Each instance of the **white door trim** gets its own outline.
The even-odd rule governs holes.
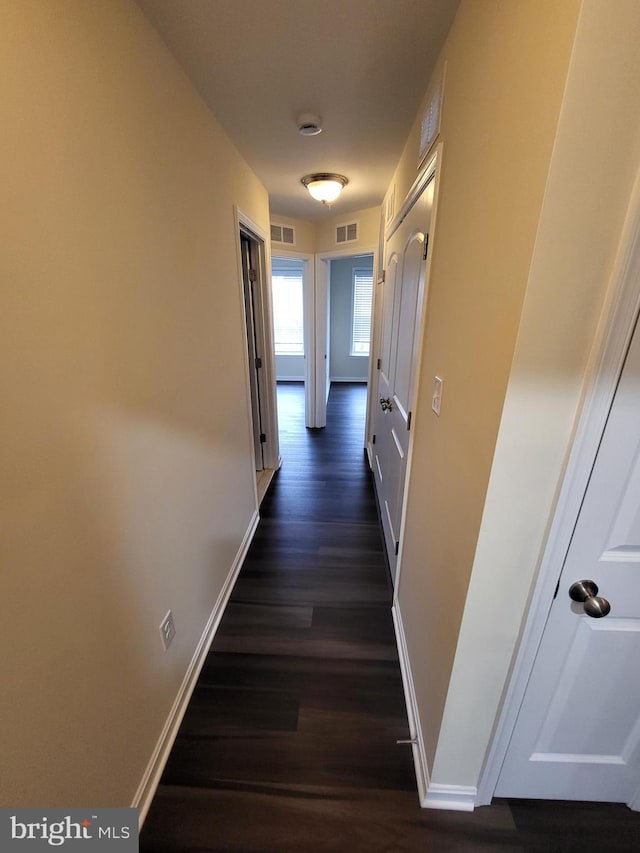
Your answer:
[[[566,471],[519,646],[513,662],[512,672],[494,734],[479,782],[476,805],[486,805],[491,802],[542,636],[557,584],[613,399],[640,308],[640,173],[634,185],[617,255],[584,379],[582,397],[583,404],[568,457]],[[635,802],[640,808],[640,795]]]
[[[416,178],[397,214],[385,230],[385,245],[390,236],[394,233],[423,192],[432,181],[434,182],[434,195],[430,218],[428,235],[431,248],[434,243],[433,237],[436,231],[439,189],[439,177],[441,172],[443,151],[443,142],[438,142],[432,155]],[[428,251],[418,327],[418,337],[414,349],[415,371],[410,409],[415,415],[418,390],[420,384],[422,359],[425,337],[425,325],[433,252]],[[399,536],[399,546],[396,565],[393,602],[393,606],[399,609],[398,599],[402,567],[404,537],[407,499],[412,471],[412,463],[415,429],[415,421],[410,432],[405,476],[403,488],[401,516]],[[376,353],[378,350],[378,342],[376,342]]]
[[[242,230],[255,240],[259,247],[260,270],[261,328],[255,330],[263,353],[263,385],[261,385],[261,407],[262,423],[267,439],[263,446],[263,455],[264,467],[268,469],[278,469],[281,463],[279,452],[277,410],[271,288],[271,267],[270,244],[263,229],[238,207],[234,204],[235,233],[239,283],[242,289],[242,270],[240,234]],[[247,364],[245,374],[248,412],[252,418],[251,407],[249,368]],[[244,312],[244,299],[241,288],[240,293]]]
[[[314,318],[315,312],[315,255],[288,250],[276,251],[272,250],[272,266],[274,258],[293,259],[304,262],[303,275],[303,295],[305,366],[305,427],[315,427],[315,395],[316,391],[314,379],[316,367],[315,365],[316,357],[315,326]]]
[[[326,388],[326,373],[329,357],[327,335],[327,327],[329,319],[327,310],[329,287],[329,261],[364,255],[373,255],[373,269],[376,270],[377,256],[377,247],[373,246],[356,247],[346,248],[316,254],[316,323],[315,327],[316,331],[316,390],[315,427],[326,427],[326,395],[321,394],[321,389]],[[368,396],[367,401],[367,422],[365,428],[365,436],[369,436],[369,404],[372,375],[373,354],[369,360]],[[373,316],[374,306],[371,307]],[[373,345],[370,352],[373,353]]]
[[[436,177],[436,168],[442,157],[442,143],[439,143],[436,147],[433,154],[426,163],[424,167],[415,180],[408,192],[400,208],[385,230],[385,242],[392,236],[429,183]]]

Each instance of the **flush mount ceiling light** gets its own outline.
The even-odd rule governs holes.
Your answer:
[[[300,181],[307,189],[312,197],[317,200],[328,206],[336,200],[344,187],[348,184],[348,180],[345,176],[329,173],[317,173],[304,176]]]

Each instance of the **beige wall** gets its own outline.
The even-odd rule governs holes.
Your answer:
[[[268,231],[268,196],[197,96],[137,7],[126,0],[95,4],[80,0],[7,0],[0,8],[2,119],[0,126],[1,331],[3,416],[0,422],[3,625],[0,800],[3,805],[130,805],[205,624],[256,509],[250,428],[246,395],[243,325],[233,209],[234,202]],[[157,625],[171,607],[178,632],[170,651],[163,653]]]
[[[620,0],[614,4],[591,0],[583,4],[537,233],[484,512],[433,771],[434,782],[477,785],[522,620],[526,617],[527,599],[537,571],[578,412],[583,380],[604,294],[611,275],[632,188],[640,165],[640,5],[634,0]]]
[[[578,12],[578,0],[530,2],[476,2],[463,0],[433,79],[447,62],[441,132],[443,151],[436,226],[433,232],[430,287],[416,413],[412,463],[398,599],[407,640],[429,768],[433,765],[485,500],[495,445],[524,296]],[[416,173],[419,115],[394,178],[397,210]],[[441,416],[436,418],[430,407],[433,378],[437,374],[444,380]],[[467,704],[462,711],[469,734],[473,731],[473,711]],[[458,782],[457,778],[436,781]]]

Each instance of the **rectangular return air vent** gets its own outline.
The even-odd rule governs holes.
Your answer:
[[[349,224],[337,226],[336,231],[336,243],[356,242],[358,238],[358,224],[355,222]]]
[[[418,169],[421,166],[427,154],[440,132],[440,124],[443,90],[443,76],[441,76],[434,93],[422,116],[418,162]]]
[[[295,245],[295,233],[293,227],[275,224],[272,224],[270,229],[271,233],[271,241],[290,245]]]

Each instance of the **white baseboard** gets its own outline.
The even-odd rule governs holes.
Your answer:
[[[427,789],[426,795],[422,802],[422,806],[425,808],[462,811],[474,811],[477,794],[477,787],[430,783]]]
[[[294,382],[304,384],[305,380],[305,375],[299,376],[290,376],[278,375],[276,381],[277,382]]]
[[[422,731],[406,642],[399,604],[396,600],[392,610],[395,631],[409,725],[410,736],[413,741],[412,748],[420,804],[424,806],[424,802],[430,782]]]
[[[330,376],[330,382],[343,383],[359,383],[366,384],[369,378],[360,376],[358,377],[338,377]]]
[[[142,827],[158,785],[201,670],[225,609],[227,603],[259,522],[259,514],[257,509],[254,514],[214,607],[209,617],[155,748],[132,803],[132,807],[139,809],[139,826]]]
[[[392,610],[408,717],[410,733],[412,740],[413,757],[420,803],[423,808],[442,809],[461,811],[474,811],[478,790],[474,787],[440,784],[431,782],[422,733],[423,732],[418,709],[410,663],[399,603],[397,600]]]

